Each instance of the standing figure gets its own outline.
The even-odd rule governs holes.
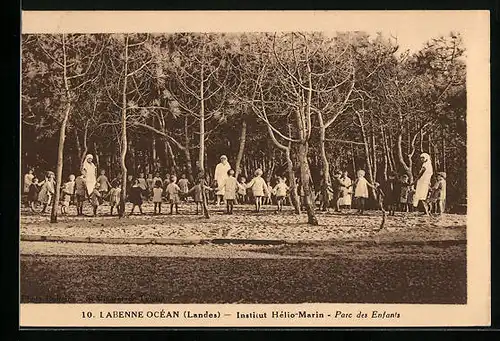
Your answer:
[[[85,178],[87,190],[87,193],[90,197],[90,195],[93,191],[95,187],[95,183],[97,182],[97,168],[93,162],[93,157],[90,153],[86,157],[84,162],[82,166],[82,173],[85,173]]]
[[[187,195],[192,195],[195,203],[196,205],[196,213],[194,214],[198,215],[199,213],[199,208],[203,209],[203,199],[202,192],[203,190],[208,191],[212,191],[213,189],[208,186],[204,185],[202,189],[202,187],[200,183],[201,178],[199,178],[196,184],[188,191]]]
[[[23,189],[23,193],[24,195],[28,195],[29,193],[30,186],[32,183],[35,176],[34,175],[34,170],[33,168],[29,168],[27,175],[26,173],[24,177]],[[27,201],[27,207],[31,207],[31,206]]]
[[[178,185],[180,189],[180,194],[183,201],[186,201],[187,199],[187,194],[189,190],[189,180],[187,179],[185,174],[182,174],[181,177],[178,182]]]
[[[408,201],[410,189],[409,178],[407,174],[403,174],[401,178],[401,186],[399,202],[400,204],[400,208],[402,212],[409,212],[409,206]]]
[[[167,198],[170,204],[170,214],[173,214],[173,209],[175,206],[175,213],[179,215],[178,209],[178,205],[180,202],[180,189],[176,182],[177,182],[177,179],[175,175],[172,175],[170,179],[170,183],[168,185],[166,189],[167,194]]]
[[[288,193],[289,189],[290,188],[286,185],[285,178],[280,176],[279,178],[278,176],[278,182],[274,188],[273,191],[275,193],[277,206],[277,212],[281,212],[283,208],[283,203]]]
[[[429,216],[429,210],[427,202],[427,199],[430,186],[430,182],[433,174],[433,168],[431,160],[430,155],[426,153],[422,153],[420,156],[420,160],[422,164],[418,175],[412,184],[416,185],[415,193],[413,197],[413,204],[414,208],[417,208],[419,203],[421,202],[424,209],[424,215]]]
[[[39,190],[40,190],[37,177],[34,177],[29,187],[27,198],[28,207],[32,210],[30,211],[35,212],[35,207],[38,202]]]
[[[376,189],[376,187],[368,182],[365,177],[365,170],[358,170],[357,174],[357,178],[354,185],[354,196],[357,202],[358,214],[363,214],[365,209],[366,202],[369,197],[368,187],[372,187],[372,188]]]
[[[74,192],[75,199],[77,211],[77,216],[82,216],[83,214],[83,204],[87,197],[88,196],[87,191],[87,187],[85,177],[85,171],[81,171],[83,172],[75,179]]]
[[[63,215],[67,215],[71,200],[74,193],[75,179],[75,177],[72,173],[69,177],[69,181],[64,184],[62,190],[62,197],[61,214]]]
[[[135,179],[131,188],[130,187],[129,196],[129,200],[132,204],[132,208],[130,214],[132,215],[136,206],[138,207],[141,215],[143,214],[142,207],[143,201],[142,194],[143,192],[138,179]]]
[[[217,188],[216,197],[216,205],[220,205],[221,201],[225,200],[224,199],[224,191],[222,187],[225,181],[228,176],[228,172],[231,168],[231,167],[226,156],[224,155],[223,154],[220,158],[220,163],[218,163],[216,167],[214,176],[215,184]]]
[[[154,188],[152,190],[153,196],[154,210],[154,214],[161,214],[162,195],[163,193],[162,182],[158,180],[155,184]]]
[[[246,204],[248,200],[247,197],[246,178],[244,177],[240,177],[240,179],[238,183],[238,203],[241,204]]]
[[[340,212],[340,201],[342,197],[343,190],[345,187],[341,179],[342,173],[341,171],[336,171],[332,180],[331,192],[332,190],[332,199],[335,212]]]
[[[96,182],[95,185],[94,189],[92,192],[89,196],[89,200],[93,209],[93,215],[94,217],[97,216],[97,212],[98,208],[102,201],[102,196],[100,191],[99,190],[100,186],[98,182]]]
[[[436,181],[432,187],[429,202],[429,204],[435,206],[435,214],[439,215],[443,214],[445,209],[446,191],[446,172],[438,172]]]
[[[341,179],[343,185],[342,190],[342,196],[339,204],[341,208],[342,207],[346,207],[344,208],[349,209],[351,208],[352,198],[352,181],[348,175],[348,171],[344,171],[342,176]]]
[[[110,213],[111,217],[113,214],[113,209],[116,207],[118,211],[121,198],[121,184],[118,180],[111,189],[109,193]]]
[[[384,201],[383,201],[386,206],[389,216],[394,216],[398,204],[398,200],[400,196],[401,192],[401,187],[397,178],[397,173],[391,172],[388,176],[387,182],[385,181],[384,185],[381,189],[383,193],[384,197]]]
[[[53,196],[55,192],[55,175],[52,171],[48,171],[45,179],[42,183],[42,186],[39,193],[39,202],[43,204],[42,214],[43,212],[44,214],[46,210],[48,205],[52,203]]]
[[[153,194],[153,190],[155,187],[155,183],[153,179],[153,175],[150,173],[148,174],[147,175],[146,181],[147,187],[147,197],[149,201],[151,199]],[[162,187],[162,185],[160,182],[160,187]]]
[[[234,203],[236,196],[236,195],[238,188],[238,183],[235,177],[234,176],[234,170],[230,169],[228,172],[228,176],[221,187],[224,189],[224,197],[226,202],[227,214],[233,214]]]
[[[255,177],[246,185],[247,187],[252,189],[253,196],[255,201],[255,208],[256,208],[255,212],[259,213],[262,205],[262,197],[267,196],[268,190],[267,185],[265,181],[262,177],[263,172],[260,168],[255,171]]]
[[[102,197],[104,199],[108,193],[111,187],[111,185],[105,173],[106,173],[105,170],[101,170],[100,174],[96,181],[99,183],[99,191],[101,195],[101,199]]]

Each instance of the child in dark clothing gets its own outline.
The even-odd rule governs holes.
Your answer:
[[[388,179],[381,190],[383,191],[384,200],[383,201],[389,212],[388,216],[394,216],[398,203],[401,190],[401,186],[399,180],[395,178],[398,175],[394,172],[391,172],[388,177]]]
[[[342,196],[342,188],[345,187],[341,179],[342,174],[341,171],[336,171],[332,180],[332,199],[335,212],[340,212],[340,203],[339,201]]]
[[[135,179],[131,188],[130,187],[129,197],[128,195],[129,200],[132,204],[133,205],[130,213],[132,215],[136,206],[138,206],[141,215],[143,214],[142,207],[143,202],[142,195],[143,191],[141,187],[138,179]]]
[[[196,215],[200,214],[199,213],[199,208],[203,208],[203,204],[202,187],[199,180],[198,180],[196,184],[190,189],[186,195],[191,195],[193,198],[196,205]],[[208,186],[204,185],[203,190],[209,191],[213,191],[213,189]]]
[[[34,177],[32,180],[32,182],[29,186],[28,191],[28,195],[27,199],[28,201],[28,205],[33,213],[34,211],[35,213],[35,206],[38,202],[38,197],[40,188],[39,187],[38,182],[38,178]]]

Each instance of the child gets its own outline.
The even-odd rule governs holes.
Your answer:
[[[129,196],[129,200],[132,204],[133,205],[131,210],[130,215],[132,215],[136,206],[138,206],[141,215],[143,214],[142,207],[143,202],[142,195],[143,191],[141,187],[140,188],[140,183],[138,179],[135,179],[131,188],[130,187]]]
[[[332,195],[333,191],[331,187],[327,183],[324,179],[322,179],[320,189],[321,196],[320,205],[320,210],[327,212],[330,205],[330,204],[333,199]]]
[[[438,172],[436,177],[436,181],[431,189],[431,193],[429,201],[430,204],[435,206],[436,214],[441,215],[444,211],[445,207],[446,191],[446,172]]]
[[[395,172],[391,172],[388,176],[388,178],[384,185],[382,189],[384,197],[384,202],[389,212],[388,216],[395,216],[396,207],[398,202],[398,197],[401,192],[401,186],[396,178],[397,174]]]
[[[101,198],[105,198],[108,192],[111,187],[111,185],[106,175],[105,174],[105,170],[101,170],[100,175],[96,180],[99,185],[99,191],[101,195]]]
[[[401,178],[401,183],[400,198],[399,203],[400,201],[400,207],[402,212],[409,212],[409,208],[408,199],[410,189],[409,178],[407,174],[403,174]]]
[[[238,198],[237,196],[238,202],[239,204],[243,204],[247,203],[247,194],[246,181],[245,177],[240,177],[240,181],[238,183]]]
[[[263,172],[260,168],[255,171],[255,176],[246,186],[247,188],[251,188],[252,190],[253,196],[255,199],[255,204],[256,210],[255,212],[259,213],[262,205],[262,197],[267,195],[268,191],[268,189],[265,181],[262,177]]]
[[[162,195],[163,193],[162,182],[158,180],[155,184],[155,186],[152,191],[153,195],[154,210],[154,214],[161,214]]]
[[[277,206],[277,212],[281,212],[283,208],[283,202],[288,193],[289,189],[285,182],[285,178],[280,176],[279,178],[278,176],[278,182],[276,186],[274,187],[273,192],[275,193]]]
[[[139,182],[139,187],[141,188],[143,195],[146,195],[147,191],[147,183],[145,178],[144,177],[144,173],[142,172],[140,173],[139,174],[138,180]]]
[[[167,194],[169,202],[170,202],[170,214],[173,214],[173,209],[175,205],[175,210],[176,214],[180,214],[178,212],[178,205],[180,201],[180,189],[178,185],[176,183],[177,179],[175,175],[172,175],[170,179],[171,180],[166,189]]]
[[[85,177],[85,171],[81,171],[83,172],[76,178],[74,188],[74,193],[76,204],[77,212],[77,216],[82,216],[83,214],[83,204],[86,198],[87,194],[86,182]]]
[[[110,214],[112,217],[114,207],[118,208],[120,203],[121,197],[121,186],[120,182],[115,182],[115,183],[114,187],[110,190],[109,195],[110,210]]]
[[[184,173],[183,175],[182,173],[181,178],[178,182],[178,185],[180,189],[180,194],[182,198],[183,201],[186,201],[187,197],[186,193],[187,194],[189,190],[189,182]]]
[[[34,177],[29,187],[28,192],[27,198],[28,204],[32,212],[35,212],[35,205],[37,204],[38,200],[39,189],[38,178]]]
[[[63,215],[67,215],[67,211],[69,207],[73,193],[74,193],[75,177],[72,173],[69,177],[69,181],[64,184],[62,190],[62,197],[61,214]]]
[[[152,199],[153,191],[154,187],[155,189],[155,183],[153,180],[153,176],[150,172],[149,174],[148,172],[146,180],[147,188],[147,195],[148,201],[151,197]],[[160,186],[161,188],[161,185]]]
[[[233,169],[229,169],[231,170],[228,170],[228,176],[224,181],[222,185],[221,189],[224,190],[224,198],[226,202],[227,214],[233,214],[233,212],[234,202],[236,197],[236,193],[238,189],[238,183],[235,177],[234,176],[235,173]]]
[[[39,193],[39,200],[43,205],[42,213],[45,213],[47,207],[52,201],[53,196],[55,192],[55,181],[54,179],[55,175],[52,171],[48,171],[45,179],[42,183],[42,186]]]
[[[188,192],[187,195],[192,195],[195,203],[196,205],[196,215],[200,214],[199,213],[199,207],[202,208],[203,206],[202,188],[200,184],[198,178],[197,184],[192,187]],[[207,186],[204,186],[203,190],[205,190],[212,191],[213,189]]]
[[[341,179],[342,173],[341,171],[334,172],[334,176],[332,180],[332,185],[331,187],[333,204],[335,212],[340,212],[340,199],[342,196],[342,188],[345,187]]]
[[[362,215],[364,212],[366,201],[369,198],[368,187],[371,187],[375,189],[375,186],[371,184],[366,180],[365,175],[365,170],[358,170],[357,174],[357,178],[354,185],[354,196],[357,202],[358,208],[357,213]]]
[[[97,212],[98,208],[101,203],[102,197],[100,190],[99,192],[100,186],[100,185],[97,181],[94,188],[94,189],[90,195],[89,198],[91,205],[93,209],[93,215],[94,217],[97,216]]]
[[[127,198],[130,203],[130,199],[129,196],[131,192],[131,189],[135,182],[134,176],[130,175],[127,175],[126,190]]]
[[[161,184],[161,187],[163,187],[163,181],[161,177],[160,178],[160,173],[158,172],[156,172],[154,177],[153,180],[153,184],[156,184],[159,180]]]

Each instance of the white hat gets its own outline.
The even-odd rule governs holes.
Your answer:
[[[227,161],[227,156],[226,155],[222,155],[221,154],[220,159],[226,159]]]

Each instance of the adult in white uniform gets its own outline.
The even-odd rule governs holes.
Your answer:
[[[430,186],[431,178],[433,174],[433,169],[431,160],[430,155],[426,153],[421,153],[420,158],[422,165],[418,175],[412,184],[416,184],[416,188],[415,193],[413,199],[413,206],[418,207],[419,202],[422,202],[426,215],[429,215],[429,212],[427,202],[426,202]]]
[[[344,171],[343,176],[341,179],[342,184],[346,187],[342,187],[342,196],[340,199],[339,205],[341,206],[345,206],[349,209],[351,208],[352,196],[352,181],[349,177],[347,171]]]
[[[217,164],[215,171],[214,180],[216,181],[217,189],[218,187],[216,194],[217,198],[216,201],[216,205],[219,205],[223,199],[224,193],[225,191],[223,187],[225,182],[228,177],[228,172],[231,168],[231,167],[226,156],[222,155],[220,158],[220,163]]]
[[[82,173],[85,174],[85,178],[87,190],[88,195],[90,195],[94,189],[97,181],[97,168],[95,164],[93,162],[93,157],[90,153],[86,157],[82,167]]]

